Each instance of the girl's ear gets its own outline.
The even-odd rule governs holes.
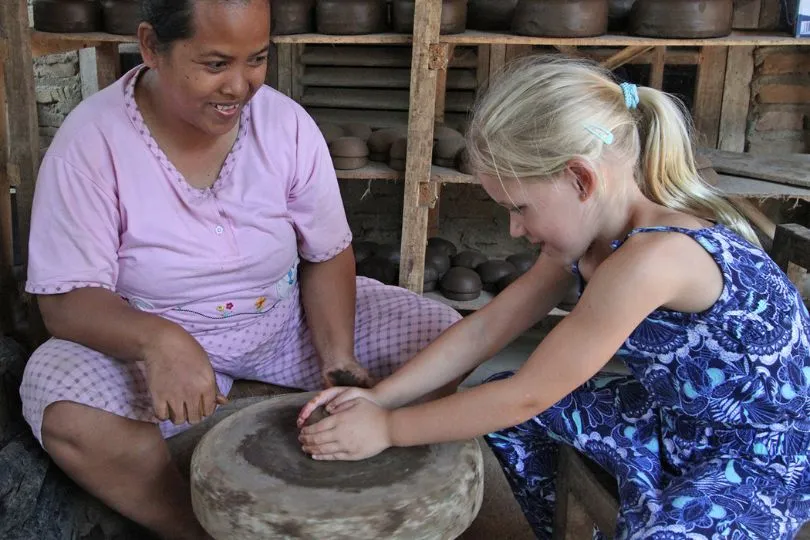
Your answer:
[[[571,181],[579,199],[582,202],[588,201],[598,188],[598,176],[592,167],[587,163],[578,159],[574,159],[568,162],[568,168],[571,173]]]

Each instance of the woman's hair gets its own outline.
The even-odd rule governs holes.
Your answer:
[[[166,51],[176,41],[190,38],[194,35],[193,20],[195,2],[202,0],[141,0],[141,10],[142,20],[150,24],[154,30],[159,50]],[[222,2],[230,2],[239,1],[246,4],[250,0],[216,0]]]
[[[653,88],[639,87],[637,109],[628,107],[623,90],[609,71],[589,61],[549,56],[529,56],[514,61],[500,74],[493,77],[489,88],[477,98],[467,137],[470,163],[477,172],[501,178],[503,174],[526,180],[552,177],[565,169],[570,160],[577,158],[595,166],[607,152],[618,162],[635,164],[635,178],[641,190],[649,199],[666,207],[724,223],[748,240],[758,245],[758,239],[748,223],[717,189],[703,181],[697,172],[692,144],[692,126],[684,106],[679,100]]]

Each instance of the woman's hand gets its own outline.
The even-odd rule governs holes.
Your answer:
[[[379,405],[378,399],[374,396],[373,391],[354,387],[332,387],[319,393],[306,404],[300,412],[297,421],[297,428],[301,428],[317,408],[323,406],[328,414],[334,414],[343,410],[351,402],[356,399],[361,398]]]
[[[378,454],[391,446],[391,439],[389,433],[389,411],[366,399],[360,397],[344,402],[337,412],[315,424],[303,428],[298,438],[302,445],[302,450],[316,460],[337,460],[352,461],[365,459]]]
[[[153,403],[156,418],[162,421],[171,420],[176,426],[185,423],[195,424],[213,413],[217,403],[222,404],[227,403],[227,399],[220,394],[209,358],[206,352],[194,338],[179,326],[172,325],[159,332],[143,352],[143,360],[146,367],[147,383]]]

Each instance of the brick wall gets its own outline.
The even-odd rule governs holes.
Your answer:
[[[762,47],[755,50],[754,60],[755,66],[752,82],[752,100],[749,116],[747,139],[747,150],[753,153],[764,154],[810,153],[810,49],[806,47]]]

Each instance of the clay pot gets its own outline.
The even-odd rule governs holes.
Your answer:
[[[442,6],[440,26],[440,34],[455,34],[464,32],[466,28],[467,12],[467,0],[442,0]],[[393,0],[391,7],[392,25],[394,32],[411,34],[413,31],[415,4],[414,0]]]
[[[375,255],[364,260],[357,264],[357,275],[364,276],[381,282],[388,285],[395,285],[398,281],[398,270],[397,266],[386,259]]]
[[[336,124],[330,123],[323,123],[318,126],[327,144],[329,144],[339,138],[346,136],[345,130],[340,126]]]
[[[506,261],[512,264],[520,274],[527,272],[534,264],[538,258],[536,254],[532,252],[524,252],[522,253],[514,254],[507,257]]]
[[[621,31],[625,30],[628,22],[631,9],[636,0],[609,0],[609,11],[608,15],[609,19],[608,27],[609,31]]]
[[[367,157],[369,153],[367,143],[358,137],[344,136],[333,141],[329,146],[330,154],[334,157]]]
[[[316,9],[316,25],[318,33],[337,35],[354,35],[385,32],[387,20],[387,4],[385,0],[317,0]]]
[[[481,252],[473,250],[467,250],[459,253],[452,258],[452,267],[462,267],[470,269],[474,269],[488,260],[488,258]]]
[[[708,38],[728,36],[732,31],[733,0],[637,0],[631,11],[629,32],[635,35],[658,38]]]
[[[510,274],[501,278],[496,284],[496,289],[498,293],[502,292],[505,289],[521,276],[523,274],[520,272],[514,272]]]
[[[481,278],[484,290],[491,292],[495,292],[497,282],[501,279],[517,271],[514,265],[506,261],[500,260],[490,260],[483,263],[475,269]]]
[[[468,28],[474,30],[500,32],[506,32],[510,31],[515,10],[518,0],[469,0],[468,6],[467,23]]]
[[[427,242],[427,246],[430,248],[437,249],[443,251],[447,256],[451,258],[457,254],[457,249],[455,245],[451,242],[445,239],[438,237],[430,237]]]
[[[434,126],[433,137],[434,141],[444,138],[449,137],[455,137],[464,138],[463,134],[457,130],[442,124],[438,124]]]
[[[439,166],[453,168],[456,164],[457,155],[466,147],[465,139],[457,136],[449,136],[438,139],[434,145],[433,152],[433,163]]]
[[[467,149],[465,148],[458,154],[457,159],[456,166],[459,171],[465,174],[474,175],[474,170],[471,165],[469,159],[469,155]]]
[[[402,130],[397,128],[388,128],[372,132],[367,142],[370,152],[370,157],[371,161],[388,162],[390,149],[394,141],[398,138],[402,137]]]
[[[607,32],[608,20],[608,0],[519,0],[512,23],[512,29],[514,33],[520,35],[546,37],[579,37],[598,36]]]
[[[361,139],[367,142],[373,132],[368,124],[356,122],[351,123],[346,123],[341,126],[344,130],[347,136],[356,137]]]
[[[101,7],[97,0],[34,0],[33,7],[34,29],[45,32],[70,33],[91,32],[100,31],[102,27]]]
[[[388,244],[384,244],[379,246],[375,251],[374,256],[385,259],[397,266],[400,264],[401,256],[400,246],[396,246]]]
[[[424,268],[423,291],[426,292],[434,291],[437,287],[439,279],[439,274],[438,270],[434,267],[427,264]]]
[[[332,157],[333,167],[337,170],[355,170],[366,166],[369,161],[369,157]]]
[[[451,258],[446,254],[442,248],[432,246],[426,247],[425,256],[425,265],[430,265],[436,268],[440,277],[443,277],[451,267]]]
[[[272,0],[271,5],[271,35],[288,35],[306,33],[311,33],[315,31],[315,0]]]
[[[390,154],[389,165],[392,169],[399,171],[406,171],[407,141],[407,137],[400,137],[392,143],[389,153]]]
[[[467,301],[476,299],[480,294],[482,287],[480,276],[474,271],[470,269],[461,267],[454,267],[449,270],[441,280],[440,285],[442,294],[449,299],[460,301]]]
[[[138,26],[142,20],[140,0],[101,0],[103,27],[104,31],[112,34],[127,35],[136,35]]]
[[[375,251],[380,247],[376,242],[364,241],[352,242],[356,264],[374,255]]]

